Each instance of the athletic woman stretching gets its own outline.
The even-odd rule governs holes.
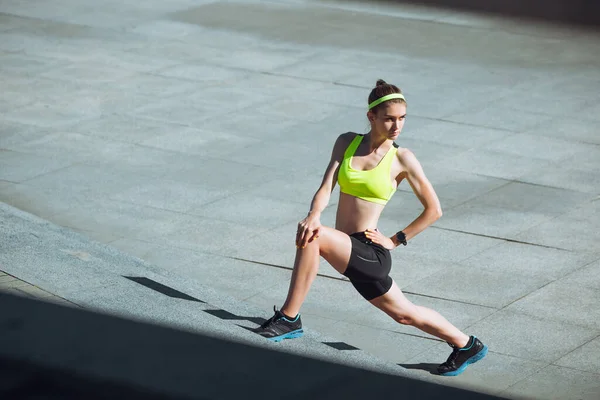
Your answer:
[[[312,283],[316,276],[321,256],[339,272],[349,278],[352,284],[363,297],[399,323],[413,326],[449,343],[454,349],[448,360],[437,368],[441,375],[459,375],[470,364],[479,360],[487,354],[487,346],[474,336],[467,336],[434,310],[415,305],[407,299],[389,275],[391,268],[390,250],[409,241],[442,216],[442,211],[438,198],[415,156],[410,150],[398,147],[395,143],[404,125],[406,114],[406,101],[399,88],[380,79],[369,95],[367,115],[371,128],[367,134],[346,133],[339,136],[334,145],[331,158],[320,187],[314,196],[309,213],[298,225],[296,239],[297,251],[288,295],[280,312],[275,307],[275,315],[254,331],[273,341],[301,337],[303,333],[299,311]],[[424,207],[424,211],[411,223],[391,237],[387,237],[377,229],[379,216],[400,183],[405,178]],[[336,181],[341,186],[335,229],[320,225],[320,215],[327,205]]]

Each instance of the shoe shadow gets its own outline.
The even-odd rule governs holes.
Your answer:
[[[421,363],[417,364],[396,364],[406,369],[424,370],[434,375],[440,375],[437,371],[438,364],[430,363]]]

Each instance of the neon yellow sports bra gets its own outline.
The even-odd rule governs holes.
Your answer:
[[[357,197],[367,201],[385,205],[393,195],[396,190],[390,179],[390,171],[394,157],[396,153],[397,146],[393,145],[377,166],[373,169],[362,171],[356,170],[351,167],[351,161],[353,156],[363,139],[364,135],[357,135],[346,149],[342,163],[340,165],[338,173],[338,182],[342,193]]]

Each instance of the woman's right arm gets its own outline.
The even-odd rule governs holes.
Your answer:
[[[321,225],[320,220],[321,212],[325,209],[329,202],[331,194],[337,181],[338,169],[350,139],[353,134],[346,133],[339,136],[336,141],[333,148],[331,158],[326,170],[321,184],[313,198],[308,216],[298,223],[298,228],[296,242],[297,247],[304,248],[306,244],[318,237]]]

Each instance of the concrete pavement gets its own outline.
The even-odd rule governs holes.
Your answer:
[[[392,5],[313,1],[150,1],[88,2],[57,0],[42,3],[16,0],[0,3],[0,200],[148,262],[177,276],[267,311],[284,300],[294,256],[293,236],[297,221],[305,215],[338,133],[366,130],[365,99],[378,77],[400,86],[408,97],[409,115],[399,144],[415,151],[441,200],[445,216],[405,247],[394,252],[393,278],[415,303],[433,307],[466,332],[478,334],[490,347],[490,356],[458,378],[439,382],[516,398],[597,399],[600,377],[600,292],[600,149],[598,91],[600,87],[600,42],[593,32],[484,18],[442,10]],[[415,330],[398,325],[366,303],[332,268],[324,264],[302,311],[306,326],[432,380],[426,365],[445,360],[449,347]],[[383,214],[380,230],[392,234],[417,216],[421,207],[408,186],[402,186]],[[322,222],[333,224],[337,190]],[[4,265],[2,269],[20,279],[23,265]]]

